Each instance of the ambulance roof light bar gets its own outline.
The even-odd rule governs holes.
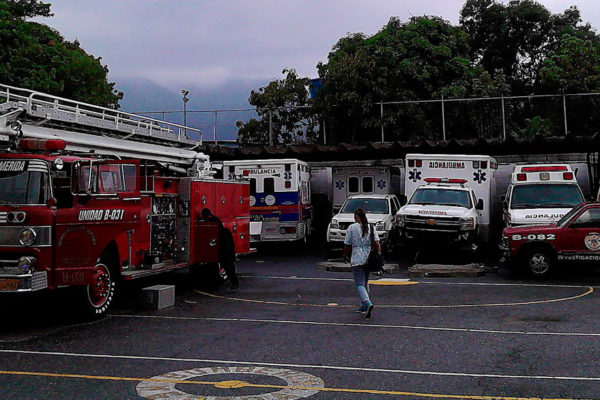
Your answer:
[[[523,167],[520,172],[551,172],[566,171],[568,170],[566,166],[562,165],[559,165],[555,166],[547,166],[527,167]]]
[[[463,187],[466,182],[467,184],[467,179],[459,179],[451,178],[453,179],[443,178],[426,178],[423,180],[429,184],[432,183],[440,183],[455,184],[459,184]]]

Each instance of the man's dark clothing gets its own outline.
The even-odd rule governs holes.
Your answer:
[[[217,217],[211,214],[211,215],[203,220],[207,222],[214,222],[218,223],[219,229],[219,260],[222,266],[225,270],[233,288],[237,288],[239,285],[239,278],[237,277],[235,265],[235,244],[232,236],[228,230],[224,226],[221,220]]]

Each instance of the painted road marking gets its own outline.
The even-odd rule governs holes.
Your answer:
[[[401,391],[384,390],[366,389],[311,387],[304,387],[300,386],[296,387],[276,385],[257,384],[253,384],[246,382],[242,382],[244,387],[268,388],[277,389],[286,389],[307,391],[312,390],[318,392],[348,393],[353,394],[370,394],[413,397],[437,399],[487,400],[592,400],[581,398],[542,398],[538,396],[534,397],[496,396],[466,395],[431,393],[425,393]],[[30,376],[43,377],[68,378],[76,379],[125,381],[134,382],[145,382],[149,381],[159,383],[171,385],[183,385],[187,384],[196,385],[206,385],[210,386],[227,385],[223,382],[203,381],[191,381],[187,380],[143,378],[87,375],[73,374],[65,374],[38,372],[20,371],[0,371],[0,375]],[[208,397],[205,399],[228,399],[228,397]],[[179,399],[182,397],[167,397],[167,399]],[[190,399],[189,394],[184,399]],[[236,397],[231,397],[231,399],[236,399]]]
[[[208,396],[202,398],[209,399],[240,399],[259,398],[265,400],[275,400],[279,399],[294,400],[309,397],[318,393],[324,386],[324,380],[307,373],[284,369],[248,366],[249,367],[211,367],[177,371],[159,375],[143,381],[136,386],[137,393],[142,397],[150,399],[187,399],[191,395],[176,388],[176,385],[194,378],[223,374],[242,374],[274,377],[285,381],[287,385],[254,384],[244,381],[231,381],[211,382],[215,387],[225,389],[234,389],[246,387],[263,388],[278,388],[278,391],[255,395],[251,397],[231,396]],[[175,380],[175,382],[162,382],[165,380]]]
[[[412,285],[420,283],[417,281],[411,281],[404,279],[379,279],[377,280],[369,280],[369,285],[395,286],[406,285]]]
[[[277,363],[265,362],[225,360],[190,358],[165,357],[151,356],[121,355],[100,354],[33,351],[0,349],[0,353],[11,354],[71,357],[117,359],[133,360],[156,361],[166,361],[199,363],[241,365],[249,365],[267,367],[314,369],[336,370],[343,371],[358,371],[367,372],[412,375],[461,377],[470,378],[522,379],[531,380],[576,381],[593,382],[600,382],[600,377],[566,376],[530,375],[514,375],[492,374],[475,373],[410,370],[365,367],[341,366],[310,364]]]
[[[473,333],[494,334],[519,335],[545,336],[588,337],[600,337],[600,333],[570,332],[546,332],[524,331],[512,331],[481,329],[465,328],[435,327],[402,325],[380,324],[348,323],[325,322],[315,321],[280,320],[268,319],[236,318],[200,317],[183,317],[152,315],[120,315],[112,314],[110,318],[125,318],[158,319],[192,321],[236,322],[261,323],[311,325],[345,327],[355,327],[379,329],[379,328],[394,329],[423,330]]]
[[[578,295],[568,297],[552,299],[524,302],[502,303],[463,304],[435,305],[410,305],[408,304],[402,305],[376,304],[377,308],[457,308],[490,307],[511,306],[516,306],[542,304],[567,301],[583,297],[589,295],[595,291],[591,286],[588,286],[586,292]],[[277,305],[313,307],[332,307],[326,304],[319,304],[301,303],[297,302],[293,303],[239,298],[240,297],[223,296],[197,290],[193,290],[197,293],[210,297],[243,302]],[[356,307],[353,305],[339,305],[335,307],[347,308]]]
[[[596,287],[598,286],[580,285],[537,284],[525,283],[501,283],[479,282],[444,282],[438,281],[418,280],[419,283],[438,285],[462,285],[485,286],[505,286],[528,287],[537,287],[560,288],[583,288]],[[295,280],[308,280],[331,281],[342,281],[353,282],[353,278],[339,278],[317,277],[278,276],[247,275],[241,275],[239,276],[247,278],[268,279]]]

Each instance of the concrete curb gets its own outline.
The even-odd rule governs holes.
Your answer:
[[[411,277],[476,277],[481,276],[490,271],[489,269],[483,265],[479,264],[452,265],[433,264],[416,264],[408,268],[408,276]]]

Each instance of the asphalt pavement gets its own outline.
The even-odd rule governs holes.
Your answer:
[[[596,269],[570,268],[543,283],[499,268],[477,277],[451,278],[408,277],[409,258],[397,256],[398,272],[375,278],[369,287],[375,308],[371,321],[354,311],[360,303],[349,272],[333,272],[317,267],[327,257],[316,242],[303,249],[293,245],[269,245],[237,262],[242,286],[232,293],[226,284],[216,289],[191,280],[189,274],[172,274],[120,286],[120,298],[107,318],[97,321],[83,321],[71,312],[69,292],[0,297],[0,381],[3,399],[286,399],[441,399],[600,399],[600,373],[598,369],[600,329],[598,320],[600,272]],[[157,284],[176,285],[175,306],[155,311],[143,306],[139,299],[142,288]]]

